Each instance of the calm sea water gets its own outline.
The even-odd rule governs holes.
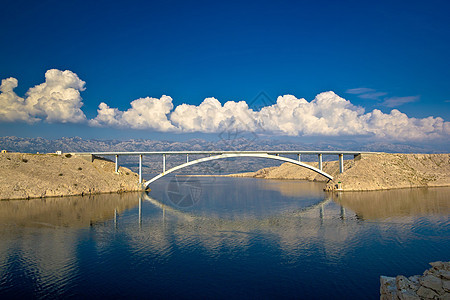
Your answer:
[[[278,181],[244,178],[202,177],[171,177],[155,182],[149,194],[100,195],[89,197],[79,197],[21,201],[0,201],[0,299],[17,298],[91,298],[105,297],[120,298],[130,297],[149,298],[231,298],[366,299],[377,299],[379,295],[379,275],[409,275],[420,274],[429,267],[428,262],[450,259],[450,188],[414,189],[378,192],[328,194],[323,191],[323,184],[299,181]]]

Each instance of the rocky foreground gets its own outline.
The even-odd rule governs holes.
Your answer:
[[[114,162],[100,158],[88,159],[76,155],[66,154],[61,155],[51,154],[2,153],[0,156],[0,199],[23,199],[62,196],[83,195],[106,193],[112,193],[141,190],[138,180],[138,175],[126,168],[120,167],[118,173],[115,173],[114,167]]]
[[[363,155],[355,159],[344,161],[344,173],[339,174],[339,168],[338,161],[323,162],[323,171],[333,176],[335,178],[328,182],[325,190],[359,191],[382,190],[400,188],[427,187],[450,186],[450,154],[395,154],[380,153]],[[313,171],[289,163],[285,163],[278,167],[265,168],[255,172],[228,175],[235,177],[249,177],[273,179],[293,179],[317,181],[328,181],[328,179]],[[308,163],[317,168],[319,163]]]
[[[402,275],[395,277],[380,276],[380,299],[384,300],[397,299],[450,299],[450,262],[438,262],[429,263],[433,267],[424,272],[422,276],[417,275],[409,277],[408,278]]]

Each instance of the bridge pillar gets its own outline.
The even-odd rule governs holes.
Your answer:
[[[322,154],[318,154],[319,164],[319,170],[323,171],[322,170],[322,164],[323,166],[322,159]]]
[[[298,158],[298,161],[301,162],[301,154],[297,154]]]
[[[140,154],[139,157],[139,183],[142,183],[142,154]]]
[[[118,156],[116,153],[115,158],[115,173],[118,173],[119,168],[118,163]]]
[[[163,154],[163,173],[165,173],[166,169],[166,156],[167,155]]]
[[[339,154],[339,169],[340,173],[343,173],[344,171],[344,165],[343,158],[343,154]]]
[[[190,162],[189,161],[189,154],[186,154],[186,163]]]

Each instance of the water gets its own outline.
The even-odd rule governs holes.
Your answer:
[[[0,298],[95,298],[99,297],[180,298],[240,298],[375,299],[379,298],[379,275],[419,275],[428,267],[428,261],[449,260],[450,238],[450,188],[417,189],[376,192],[330,194],[323,192],[323,184],[298,181],[280,181],[244,178],[202,177],[171,177],[155,182],[149,194],[106,195],[21,201],[0,201]]]

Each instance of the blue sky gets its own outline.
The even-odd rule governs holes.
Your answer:
[[[19,84],[13,91],[26,102],[53,94],[51,101],[57,101],[49,79],[43,91],[28,99],[27,91],[46,82],[45,72],[54,69],[71,73],[53,73],[54,82],[62,83],[68,75],[75,83],[62,88],[78,90],[80,97],[72,101],[82,101],[82,116],[48,119],[48,108],[29,108],[28,116],[14,117],[14,109],[5,109],[2,116],[0,107],[0,135],[60,137],[77,136],[96,138],[139,137],[174,140],[219,133],[222,127],[236,126],[241,129],[256,130],[268,136],[292,136],[321,137],[345,135],[359,138],[356,133],[359,129],[364,136],[384,140],[438,141],[449,137],[450,103],[450,21],[447,15],[450,8],[449,1],[283,1],[279,2],[207,1],[14,1],[2,2],[0,62],[0,79],[15,78]],[[267,111],[270,116],[254,115],[252,103],[261,92],[273,103],[282,95],[296,96],[285,101],[284,113],[279,107]],[[241,112],[232,116],[212,100],[208,105],[216,109],[217,118],[210,121],[206,103],[200,110],[199,105],[208,97],[214,97],[221,106],[228,101],[245,101],[252,111],[230,105],[229,110]],[[167,118],[170,124],[162,128],[150,123],[129,121],[145,109],[157,111],[151,118]],[[102,101],[110,108],[117,108],[112,117],[94,120]],[[140,108],[124,118],[132,100],[150,98],[139,102]],[[408,116],[400,125],[397,120],[403,116],[391,115],[393,108]],[[172,97],[164,105],[172,106],[167,113],[161,104],[163,94]],[[174,114],[175,110],[183,103],[196,106]],[[325,115],[329,108],[325,105],[342,107],[331,115]],[[341,132],[345,122],[352,123],[352,131]],[[431,125],[424,121],[411,120],[434,117]],[[302,98],[317,104],[313,107],[298,100]],[[306,122],[311,114],[322,121]],[[289,107],[296,111],[291,119],[287,118]],[[322,95],[322,102],[316,99],[319,94],[328,91],[335,93]],[[344,114],[341,120],[330,120],[337,114]],[[380,110],[382,115],[363,115]],[[385,135],[386,131],[397,131],[402,133]],[[322,131],[313,128],[323,126],[330,128]],[[5,100],[0,99],[0,105],[6,107]]]

